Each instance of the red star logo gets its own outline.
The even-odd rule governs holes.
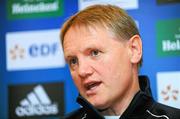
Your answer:
[[[179,91],[175,89],[174,88],[173,90],[171,85],[167,85],[165,89],[161,91],[161,94],[165,102],[166,101],[170,100],[171,97],[174,101],[176,101],[178,100],[178,97]]]
[[[24,58],[24,56],[25,50],[18,45],[17,44],[13,47],[15,48],[10,49],[10,51],[9,52],[12,60],[16,60],[18,57],[22,59]]]

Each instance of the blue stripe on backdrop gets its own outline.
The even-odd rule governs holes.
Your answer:
[[[0,118],[5,119],[7,119],[7,107],[8,109],[7,104],[7,78],[6,80],[4,76],[6,72],[5,69],[5,56],[6,58],[5,53],[5,40],[6,24],[7,24],[5,10],[5,2],[6,2],[5,0],[1,0],[0,3],[0,12],[1,10],[0,15],[1,18],[0,23],[0,101],[1,99],[0,104]]]

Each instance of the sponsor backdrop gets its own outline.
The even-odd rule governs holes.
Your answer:
[[[0,14],[1,18],[0,23],[0,100],[0,119],[21,119],[25,118],[34,119],[59,118],[65,114],[79,107],[75,102],[78,93],[72,81],[67,65],[64,60],[62,50],[59,39],[59,35],[62,24],[66,19],[74,13],[90,5],[97,4],[111,4],[119,6],[123,8],[133,17],[137,24],[141,34],[143,42],[143,65],[140,71],[140,74],[146,74],[149,76],[153,95],[156,101],[175,107],[180,108],[180,56],[180,0],[0,0]]]

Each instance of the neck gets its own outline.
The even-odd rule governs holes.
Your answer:
[[[140,90],[138,80],[138,71],[136,70],[131,72],[133,73],[133,76],[131,77],[133,81],[131,83],[124,94],[121,99],[117,99],[119,100],[111,106],[101,112],[103,116],[104,115],[122,115],[123,113],[127,108],[131,102],[135,94]]]

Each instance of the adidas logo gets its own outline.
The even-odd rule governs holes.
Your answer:
[[[20,106],[16,107],[15,111],[16,115],[20,117],[27,116],[37,116],[46,115],[50,115],[54,114],[52,115],[58,114],[58,104],[54,104],[53,102],[53,105],[49,97],[42,86],[40,85],[39,85],[35,87],[32,92],[28,93],[26,98],[20,101]]]

